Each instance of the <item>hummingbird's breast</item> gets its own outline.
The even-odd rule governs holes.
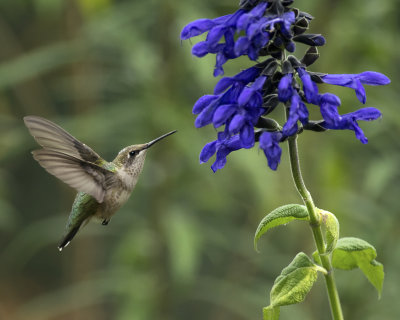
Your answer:
[[[102,219],[108,219],[115,214],[118,209],[127,202],[136,184],[138,179],[138,175],[133,174],[124,170],[117,173],[118,175],[117,183],[111,188],[106,192],[103,203],[101,204],[100,209],[97,215]]]

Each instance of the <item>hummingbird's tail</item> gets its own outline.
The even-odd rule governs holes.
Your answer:
[[[62,251],[64,247],[65,247],[69,244],[76,234],[80,228],[80,224],[79,226],[72,228],[63,238],[58,247],[59,251]]]

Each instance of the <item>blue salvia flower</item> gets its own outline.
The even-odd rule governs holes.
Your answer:
[[[318,98],[320,108],[320,112],[325,122],[334,126],[339,122],[340,116],[338,111],[338,107],[339,107],[341,103],[340,98],[335,95],[330,93],[326,93],[324,94],[319,96],[319,100]]]
[[[357,121],[359,120],[368,121],[375,120],[381,117],[381,113],[378,109],[370,107],[366,107],[368,108],[364,108],[357,110],[357,111],[342,115],[337,119],[336,123],[329,123],[325,121],[320,124],[323,127],[327,129],[336,129],[341,130],[345,129],[354,131],[357,138],[364,144],[368,143],[368,140],[361,129],[358,125]]]
[[[281,33],[287,38],[291,38],[291,26],[295,21],[295,15],[292,11],[284,13],[281,15],[272,15],[264,16],[266,10],[268,6],[269,2],[261,2],[248,12],[240,8],[235,13],[214,19],[200,19],[190,23],[184,27],[181,33],[181,39],[186,40],[203,33],[208,32],[206,40],[199,42],[192,47],[192,54],[198,57],[202,57],[209,53],[216,54],[216,63],[214,72],[214,76],[223,75],[224,71],[222,67],[229,59],[233,59],[245,54],[252,60],[256,60],[259,56],[259,50],[266,45],[275,31],[278,25]],[[245,35],[235,40],[235,36],[244,30]],[[224,37],[225,42],[220,41]]]
[[[260,136],[259,142],[261,150],[263,150],[268,162],[269,167],[273,170],[276,170],[280,162],[282,150],[279,144],[282,138],[282,133],[278,132],[263,132]]]
[[[385,85],[390,83],[390,79],[384,75],[377,72],[368,71],[358,74],[329,74],[321,77],[322,81],[329,84],[337,85],[347,87],[354,89],[357,97],[359,101],[365,104],[366,100],[366,94],[364,89],[363,84],[375,86],[380,85]]]
[[[236,30],[236,21],[246,12],[243,10],[238,10],[233,14],[217,18],[212,20],[204,19],[197,20],[187,25],[181,32],[181,39],[185,40],[208,31],[208,34],[206,40],[200,42],[193,46],[192,50],[192,54],[198,57],[202,57],[209,53],[213,53],[216,54],[216,64],[214,74],[216,76],[223,74],[222,66],[228,59],[232,59],[237,57],[234,51],[234,37]],[[225,39],[225,43],[221,43],[220,41],[223,36]]]
[[[242,71],[236,75],[232,77],[225,77],[220,80],[219,81],[216,85],[214,89],[214,94],[219,94],[223,92],[235,83],[238,82],[242,83],[244,86],[251,82],[253,82],[260,74],[262,70],[262,69],[256,67],[252,67]]]
[[[257,140],[266,157],[270,168],[276,170],[279,165],[282,151],[279,144],[292,136],[299,134],[303,129],[316,131],[333,130],[352,130],[362,143],[368,142],[357,121],[369,121],[378,119],[382,115],[378,109],[367,107],[343,115],[339,114],[340,98],[331,93],[319,93],[318,84],[323,83],[348,87],[354,89],[358,100],[365,105],[366,95],[363,85],[384,85],[390,83],[390,79],[380,73],[368,71],[357,74],[326,74],[310,72],[306,69],[318,58],[317,46],[325,45],[325,38],[319,34],[304,34],[312,17],[308,14],[288,7],[292,1],[265,1],[250,0],[242,2],[241,8],[232,14],[214,19],[201,19],[190,23],[182,30],[181,39],[187,39],[208,32],[205,40],[194,45],[191,52],[196,56],[201,57],[209,53],[217,54],[214,76],[223,75],[223,65],[229,60],[246,54],[252,60],[257,60],[264,56],[270,56],[270,58],[238,73],[232,77],[224,77],[216,84],[213,95],[206,95],[198,99],[193,108],[193,113],[197,115],[195,126],[199,128],[211,123],[216,129],[223,127],[222,131],[218,132],[218,139],[205,145],[200,155],[200,163],[206,162],[216,153],[216,159],[211,167],[214,172],[225,166],[227,157],[231,152],[244,148],[252,148]],[[286,109],[287,120],[282,127],[274,120],[266,118],[280,102]],[[284,51],[294,52],[296,41],[311,46],[300,61],[293,56],[286,57]],[[310,120],[307,104],[318,106],[323,120],[317,121]]]
[[[200,154],[200,163],[207,162],[216,152],[216,160],[211,167],[215,173],[218,169],[222,169],[225,165],[227,160],[226,157],[233,151],[241,149],[241,144],[239,136],[237,135],[227,138],[221,131],[218,135],[218,139],[209,143],[205,145]]]
[[[295,90],[291,98],[291,102],[289,108],[289,113],[287,121],[283,127],[282,132],[284,136],[288,137],[293,135],[297,133],[298,129],[298,125],[297,124],[299,120],[304,125],[308,123],[308,114],[309,116],[308,110],[298,94]]]
[[[298,68],[297,71],[303,85],[303,89],[305,96],[307,102],[310,103],[314,104],[318,104],[318,89],[317,84],[313,81],[312,81],[311,77],[304,68]]]
[[[293,80],[293,75],[290,73],[282,77],[279,83],[278,88],[278,97],[279,101],[283,102],[287,102],[291,97],[293,94],[294,89],[293,88],[292,84]]]
[[[193,108],[193,113],[198,115],[194,126],[201,127],[212,123],[216,129],[225,124],[225,133],[228,137],[239,133],[240,140],[243,148],[251,148],[254,144],[254,126],[265,110],[262,106],[263,102],[261,91],[266,78],[265,76],[258,76],[263,69],[252,67],[241,72],[235,76],[223,78],[217,84],[214,91],[215,95],[207,95],[200,98],[195,104]]]
[[[259,56],[258,51],[267,44],[270,39],[272,32],[275,31],[275,26],[279,25],[281,33],[288,38],[290,38],[291,34],[290,26],[295,22],[295,16],[294,12],[289,12],[285,13],[281,16],[276,15],[267,17],[262,16],[266,8],[267,4],[265,3],[261,3],[248,13],[241,16],[237,23],[237,29],[245,31],[246,35],[238,38],[235,44],[235,52],[237,56],[246,55],[252,60],[256,60]],[[293,47],[290,48],[294,51]]]

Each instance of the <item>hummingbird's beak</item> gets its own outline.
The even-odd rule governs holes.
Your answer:
[[[175,131],[172,131],[161,136],[147,143],[145,149],[149,148],[151,146],[157,142],[163,139],[168,136],[173,134],[173,133],[177,132],[177,130],[173,130]]]

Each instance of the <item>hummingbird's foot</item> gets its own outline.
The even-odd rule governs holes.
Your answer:
[[[105,219],[102,221],[102,225],[106,226],[106,224],[107,226],[110,220],[109,219]]]

